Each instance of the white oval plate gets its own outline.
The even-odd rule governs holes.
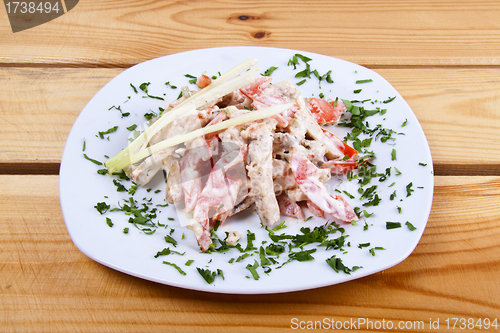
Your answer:
[[[60,202],[67,229],[75,245],[87,256],[102,264],[127,274],[168,285],[196,290],[223,293],[248,294],[289,292],[337,284],[372,274],[396,265],[411,254],[423,233],[431,209],[433,190],[433,175],[431,154],[423,131],[413,112],[397,91],[382,77],[374,71],[346,61],[322,55],[286,49],[251,47],[230,47],[198,50],[171,55],[145,62],[126,70],[112,80],[95,95],[78,117],[68,137],[60,168]],[[372,179],[382,200],[379,206],[365,208],[373,215],[353,225],[343,225],[350,246],[344,246],[345,251],[318,249],[312,261],[303,262],[293,261],[266,274],[260,266],[257,270],[260,278],[255,281],[246,266],[260,261],[258,253],[239,262],[228,263],[242,254],[235,249],[225,253],[204,254],[200,252],[192,232],[179,226],[177,214],[173,206],[162,208],[156,221],[168,224],[168,228],[158,228],[153,235],[146,235],[131,224],[123,213],[114,211],[101,216],[94,207],[100,201],[117,208],[119,200],[130,197],[123,192],[117,192],[110,177],[97,174],[99,167],[83,157],[83,144],[85,140],[85,155],[103,162],[106,155],[111,157],[125,147],[130,132],[126,127],[144,122],[144,113],[157,110],[165,104],[161,100],[143,97],[142,91],[134,93],[131,83],[138,89],[141,83],[150,82],[148,89],[150,95],[167,97],[171,101],[177,98],[181,86],[189,84],[185,74],[199,76],[202,72],[211,75],[226,71],[247,58],[258,58],[260,73],[273,66],[279,67],[272,75],[274,83],[286,79],[294,83],[301,81],[294,75],[305,68],[303,63],[295,70],[287,64],[296,52],[313,59],[308,63],[322,75],[331,70],[332,84],[323,80],[319,90],[319,82],[314,75],[299,87],[304,97],[317,96],[321,92],[328,98],[339,98],[351,100],[372,99],[363,104],[366,109],[385,108],[387,113],[367,118],[373,128],[378,122],[384,127],[406,135],[397,135],[394,143],[373,142],[369,149],[375,151],[377,158],[373,161],[379,173],[392,166],[392,175],[384,182]],[[230,218],[218,229],[218,234],[224,236],[224,231],[237,230],[245,235],[248,229],[257,236],[253,246],[260,248],[261,242],[269,239],[256,214],[244,213],[239,216]],[[164,204],[165,185],[161,174],[148,185],[153,191],[140,188],[135,195],[136,200],[149,199],[155,204]],[[356,195],[355,199],[345,198],[354,206],[362,206],[355,181],[339,180],[335,178],[332,186]],[[316,217],[301,224],[292,219],[286,219],[288,227],[279,231],[295,235],[302,226],[320,226],[326,221]],[[336,273],[324,260],[334,255],[341,259],[346,267],[363,266],[349,275],[343,272]],[[224,277],[219,276],[209,285],[197,271],[197,267],[212,270],[222,269]],[[155,253],[167,247],[181,253],[154,258]],[[100,139],[97,134],[116,125],[119,130]],[[175,247],[165,242],[164,237],[171,232],[179,244]],[[386,230],[386,221],[401,222],[402,228]],[[343,138],[347,129],[336,126],[332,130]],[[178,265],[187,275],[182,275],[163,260]],[[111,106],[120,107],[121,112],[130,112],[128,117],[121,117],[121,113]],[[406,188],[410,182],[414,190],[408,198]],[[396,148],[397,160],[392,162],[391,150]],[[412,232],[404,223],[408,221],[417,228]],[[385,250],[376,250],[373,256],[369,249],[382,246]],[[360,84],[355,81],[372,78],[372,82]],[[282,263],[288,258],[284,253],[278,260]],[[111,219],[113,227],[107,226],[106,217]],[[173,89],[167,86],[166,81],[179,88]],[[241,239],[242,246],[246,247],[246,236]],[[396,97],[391,103],[382,103],[392,97]],[[189,267],[184,264],[189,260],[195,260]],[[395,190],[397,195],[393,201],[390,196]],[[123,232],[124,228],[129,228],[128,235]],[[357,247],[370,242],[368,247]],[[355,94],[356,89],[362,89],[361,93]],[[395,167],[402,174],[396,175]]]

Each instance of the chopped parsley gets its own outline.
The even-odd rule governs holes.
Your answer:
[[[382,102],[385,104],[392,102],[396,97],[396,96],[392,97],[391,97],[384,101]]]
[[[386,229],[392,229],[399,228],[401,227],[401,223],[399,222],[386,222]]]
[[[314,258],[311,254],[315,252],[316,252],[317,249],[313,248],[315,249],[305,250],[304,250],[297,252],[293,252],[289,253],[289,258],[295,260],[300,261],[298,262],[314,260]]]
[[[413,231],[417,229],[417,228],[412,225],[408,220],[405,224],[411,232],[412,231]]]
[[[174,263],[166,262],[168,261],[163,261],[163,264],[165,264],[173,267],[181,274],[185,276],[186,274],[187,273],[183,271],[179,266]]]
[[[157,252],[157,253],[154,257],[154,258],[158,258],[160,256],[164,256],[172,254],[177,254],[183,256],[185,253],[186,252],[182,253],[175,251],[169,249],[171,248],[168,247],[166,248],[165,248],[161,251]]]
[[[105,214],[110,208],[110,205],[109,205],[104,202],[98,202],[94,207],[101,215]]]
[[[89,157],[84,153],[83,154],[84,158],[88,160],[97,165],[103,165],[103,163]]]
[[[277,69],[278,69],[278,67],[272,66],[268,69],[262,74],[260,75],[267,76],[271,76],[272,73]]]
[[[208,284],[209,284],[213,283],[216,277],[216,276],[220,276],[224,279],[223,273],[222,270],[218,269],[215,271],[213,271],[213,272],[208,269],[203,269],[198,267],[196,268],[198,272]]]
[[[274,232],[284,228],[286,228],[285,221],[284,219],[280,224],[273,228],[272,227],[272,231],[274,231]],[[306,220],[307,222],[307,219]]]
[[[164,82],[166,83],[164,84],[172,89],[177,89],[177,86],[175,86],[171,84],[170,84],[169,80],[168,82]]]
[[[327,259],[326,260],[327,264],[337,273],[341,271],[349,275],[353,272],[363,267],[359,266],[354,266],[351,268],[348,267],[343,264],[342,259],[338,258],[334,255],[333,256]]]
[[[253,245],[253,241],[255,240],[255,234],[247,230],[247,245],[245,249],[244,250],[245,252],[256,249]]]
[[[136,93],[137,95],[138,91],[135,86],[131,83],[130,84],[130,85],[135,93]]]
[[[104,139],[104,135],[113,133],[117,131],[118,127],[119,126],[115,126],[113,127],[108,129],[108,130],[100,132],[98,132],[99,137],[102,139]]]
[[[370,248],[369,251],[372,256],[375,256],[375,251],[378,250],[385,250],[385,248],[381,247],[373,247],[375,248]]]
[[[126,192],[128,191],[123,184],[121,184],[118,180],[114,179],[113,178],[113,183],[116,187],[117,188],[117,192]]]
[[[301,59],[304,63],[306,63],[312,60],[312,59],[305,56],[297,53],[298,54],[293,55],[292,59],[289,60],[287,65],[290,66],[291,64],[294,68],[295,71],[297,65],[299,65],[299,60],[297,59]]]
[[[130,114],[130,112],[124,112],[122,111],[120,106],[118,106],[118,107],[114,105],[112,106],[107,110],[110,110],[114,108],[115,109],[119,111],[121,115],[121,118],[128,117]]]
[[[378,206],[382,199],[377,195],[379,194],[375,194],[374,198],[370,201],[363,204],[363,206],[367,207],[374,206]]]
[[[168,243],[172,244],[175,248],[178,244],[176,240],[169,235],[166,235],[164,238],[165,242]]]
[[[197,77],[194,76],[189,74],[185,74],[184,76],[190,79],[189,82],[191,84],[196,84],[197,80]]]
[[[154,118],[159,117],[157,116],[159,115],[154,112],[149,112],[144,114],[144,118],[148,121],[152,120]]]
[[[406,197],[409,197],[414,190],[412,189],[413,183],[411,182],[406,186],[406,190],[407,194]]]
[[[259,280],[260,277],[258,273],[257,274],[257,269],[259,266],[259,262],[258,264],[257,260],[254,260],[254,264],[252,265],[248,264],[246,267],[250,272],[254,280]]]

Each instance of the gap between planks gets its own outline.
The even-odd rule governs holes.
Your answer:
[[[433,164],[434,172],[434,176],[500,176],[500,165],[494,164],[448,164],[444,165],[440,164]],[[19,162],[13,163],[4,163],[0,163],[0,175],[59,175],[60,163],[36,163],[32,162],[20,163]]]
[[[86,61],[82,59],[81,61],[58,61],[50,60],[50,62],[41,61],[39,62],[16,62],[4,61],[4,63],[0,57],[0,68],[4,67],[7,68],[104,68],[121,68],[126,69],[134,66],[142,62],[131,62],[126,60],[122,61],[109,62],[93,61]],[[500,65],[495,65],[487,64],[483,65],[479,64],[469,64],[459,65],[455,64],[423,65],[416,64],[414,65],[400,65],[396,64],[392,65],[376,64],[369,64],[360,62],[358,65],[371,69],[445,69],[496,69],[500,68]],[[151,60],[155,58],[145,59],[144,61]]]

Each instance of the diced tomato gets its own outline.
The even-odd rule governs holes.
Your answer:
[[[305,218],[305,217],[303,212],[300,206],[295,202],[291,201],[287,194],[283,193],[277,197],[277,199],[281,215],[296,218],[304,222]]]
[[[333,141],[338,149],[345,155],[347,154],[348,155],[350,159],[351,158],[355,157],[358,153],[359,152],[344,142],[339,138],[332,133],[327,130],[323,128],[322,129],[325,135]]]
[[[308,200],[307,201],[307,205],[308,209],[312,215],[323,218],[325,218],[324,212],[315,204],[312,201]]]
[[[342,101],[338,100],[335,102],[330,103],[325,100],[320,98],[316,98],[312,97],[307,99],[312,115],[315,119],[320,125],[328,124],[336,124],[342,115],[346,110],[346,105]]]
[[[204,88],[211,84],[212,81],[211,78],[203,74],[197,79],[196,84],[199,88]]]
[[[287,101],[283,97],[275,95],[264,93],[264,91],[270,84],[273,78],[262,76],[257,78],[254,82],[240,89],[240,90],[244,95],[253,100],[252,105],[253,109],[260,109],[268,107],[274,105],[283,104]],[[278,126],[283,128],[287,127],[289,123],[285,116],[285,112],[272,117],[278,122]]]
[[[322,169],[330,169],[331,174],[336,175],[344,175],[349,171],[355,170],[358,166],[358,162],[354,160],[349,160],[345,161],[341,160],[333,160],[324,163],[319,167]]]
[[[261,95],[264,89],[266,89],[270,84],[273,78],[269,77],[262,76],[257,78],[254,82],[243,87],[240,90],[243,94],[249,98],[253,99],[257,96]]]

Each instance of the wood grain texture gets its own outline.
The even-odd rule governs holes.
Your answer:
[[[13,34],[9,26],[6,11],[0,10],[0,63],[5,65],[36,64],[44,66],[126,67],[156,57],[197,48],[244,45],[291,48],[334,56],[365,65],[444,65],[500,65],[500,3],[494,0],[486,1],[363,1],[226,1],[222,0],[182,1],[89,0],[80,2],[72,11],[57,19],[35,28]]]
[[[374,275],[339,285],[307,291],[272,295],[220,295],[185,290],[153,283],[125,275],[94,262],[76,249],[66,232],[59,205],[57,176],[5,176],[0,176],[0,208],[4,221],[0,227],[0,331],[5,332],[152,332],[162,331],[181,332],[191,331],[216,332],[237,330],[243,332],[267,332],[290,329],[293,318],[306,321],[321,321],[325,318],[344,321],[359,318],[367,318],[373,321],[424,321],[425,327],[418,332],[431,332],[427,321],[440,318],[441,328],[445,332],[444,319],[454,317],[491,318],[500,317],[500,289],[497,282],[500,269],[500,177],[436,177],[434,202],[428,225],[420,242],[413,254],[399,265]]]
[[[497,137],[500,132],[500,68],[432,68],[390,69],[377,68],[377,72],[386,78],[405,98],[421,123],[430,145],[437,174],[500,175],[500,146],[497,142]],[[40,174],[37,164],[44,164],[41,170],[58,170],[57,165],[60,161],[67,136],[78,115],[95,93],[124,69],[52,68],[9,68],[0,68],[0,82],[5,82],[0,93],[0,125],[3,135],[0,141],[0,169],[5,173],[30,173]]]

